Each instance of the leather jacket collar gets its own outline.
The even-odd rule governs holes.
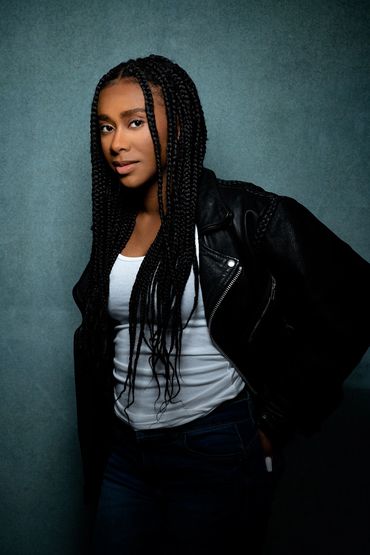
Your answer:
[[[229,220],[231,213],[227,206],[225,205],[220,193],[216,176],[213,171],[204,168],[199,185],[197,207],[196,222],[198,227],[198,231],[202,234],[222,226]]]

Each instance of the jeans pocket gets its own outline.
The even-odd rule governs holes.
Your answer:
[[[228,423],[201,429],[189,431],[185,433],[185,446],[188,452],[206,457],[223,458],[238,456],[242,455],[244,451],[243,445],[235,423]]]

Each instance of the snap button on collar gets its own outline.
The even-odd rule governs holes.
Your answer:
[[[235,266],[236,262],[234,260],[230,259],[227,262],[227,264],[230,268]]]

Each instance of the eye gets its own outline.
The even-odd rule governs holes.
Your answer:
[[[141,127],[144,123],[144,121],[140,119],[134,119],[136,120],[132,120],[129,124],[129,127],[137,128]]]
[[[111,125],[107,124],[104,124],[100,125],[100,130],[101,134],[106,134],[112,131],[113,129],[113,127]]]

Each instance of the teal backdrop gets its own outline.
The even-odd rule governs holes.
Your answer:
[[[105,3],[97,0],[2,0],[1,5],[1,202],[0,243],[2,248],[1,281],[1,456],[0,553],[12,555],[59,555],[83,553],[89,516],[83,508],[81,493],[81,470],[76,428],[72,348],[73,332],[81,320],[70,293],[89,257],[91,241],[89,114],[93,90],[100,76],[122,60],[152,53],[166,55],[184,67],[196,81],[210,131],[206,162],[220,177],[248,180],[273,191],[297,198],[364,257],[370,260],[369,175],[370,82],[369,63],[369,2],[322,0],[230,0],[226,1],[114,0]],[[370,387],[369,356],[365,358],[346,383],[346,399],[342,408],[327,424],[320,438],[297,444],[290,454],[289,473],[280,492],[266,553],[333,553],[327,546],[338,537],[337,554],[353,534],[364,548],[366,541],[361,525],[365,510],[358,498],[351,499],[356,518],[345,526],[347,512],[336,507],[353,492],[333,461],[345,434],[347,447],[352,428],[369,432],[370,410],[365,407]],[[370,492],[368,473],[360,464],[356,467],[361,477],[358,490]],[[360,462],[370,456],[362,438],[355,455]],[[321,488],[337,471],[339,480],[328,491]],[[316,509],[325,491],[324,509]],[[310,522],[310,542],[303,539]],[[294,529],[288,527],[287,520],[294,518]],[[355,410],[364,402],[362,415]]]

